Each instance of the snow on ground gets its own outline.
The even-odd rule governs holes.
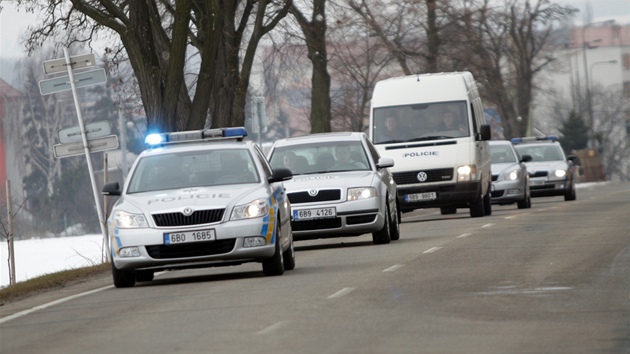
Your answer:
[[[91,266],[103,263],[102,245],[103,239],[101,234],[90,235],[67,237],[44,238],[14,241],[15,259],[15,273],[17,282],[23,281],[43,275],[65,270]],[[8,248],[7,242],[0,242],[0,287],[5,287],[9,285]]]

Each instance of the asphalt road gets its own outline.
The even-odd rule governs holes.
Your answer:
[[[578,189],[578,200],[566,203],[561,197],[533,198],[531,209],[517,209],[515,205],[494,207],[492,216],[470,219],[467,209],[444,217],[435,208],[404,214],[401,239],[386,245],[373,245],[369,236],[297,242],[296,269],[278,277],[263,277],[260,264],[162,273],[153,281],[128,289],[114,289],[109,278],[0,308],[0,353],[414,353],[630,353],[630,184],[608,184]],[[20,311],[90,289],[100,290],[15,316]]]

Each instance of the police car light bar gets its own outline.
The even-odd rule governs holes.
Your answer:
[[[201,130],[150,134],[145,139],[145,144],[152,146],[157,146],[169,144],[215,140],[222,139],[241,139],[247,136],[247,132],[244,127],[235,127],[231,128],[221,128]]]
[[[510,141],[514,144],[515,144],[540,141],[558,141],[558,137],[553,135],[547,135],[549,136],[535,137],[528,137],[514,138]]]

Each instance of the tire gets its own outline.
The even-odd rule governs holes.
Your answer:
[[[382,229],[372,234],[374,244],[386,244],[390,243],[391,239],[390,225],[389,218],[389,208],[387,205],[387,211],[386,216],[385,214],[386,219],[382,228]]]
[[[564,195],[564,200],[567,201],[572,201],[576,200],[576,192],[575,187],[572,182],[572,186],[571,190]]]
[[[457,210],[457,208],[455,207],[441,207],[440,209],[441,215],[447,215],[456,214]]]
[[[280,235],[279,220],[276,227],[276,234],[275,251],[273,256],[262,263],[263,272],[265,276],[276,276],[284,274],[284,259],[282,250],[280,244]]]
[[[482,217],[485,215],[484,206],[484,200],[483,195],[480,194],[475,202],[471,203],[469,208],[470,210],[470,216],[473,217]]]
[[[294,269],[296,264],[295,261],[295,253],[293,239],[292,235],[290,235],[290,245],[288,249],[283,253],[284,266],[284,270],[292,270]]]
[[[492,214],[492,205],[491,201],[490,188],[488,188],[488,193],[483,197],[484,211],[484,215],[488,216]]]
[[[393,240],[399,240],[400,236],[400,222],[399,215],[397,205],[396,207],[392,213],[388,213],[389,217],[388,218],[390,222],[390,239]]]
[[[120,270],[115,267],[113,260],[112,259],[111,265],[113,280],[115,287],[120,288],[124,288],[133,287],[136,281],[136,277],[133,271],[125,270]]]
[[[150,271],[147,270],[143,271],[136,271],[136,282],[148,282],[153,280],[154,278],[154,271]]]

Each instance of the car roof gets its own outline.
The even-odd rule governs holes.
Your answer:
[[[284,146],[297,144],[312,143],[317,142],[346,141],[361,141],[368,138],[363,132],[331,132],[329,133],[318,133],[294,137],[279,139],[274,143],[274,146]]]
[[[490,140],[489,143],[491,145],[513,145],[511,141],[507,140]]]

